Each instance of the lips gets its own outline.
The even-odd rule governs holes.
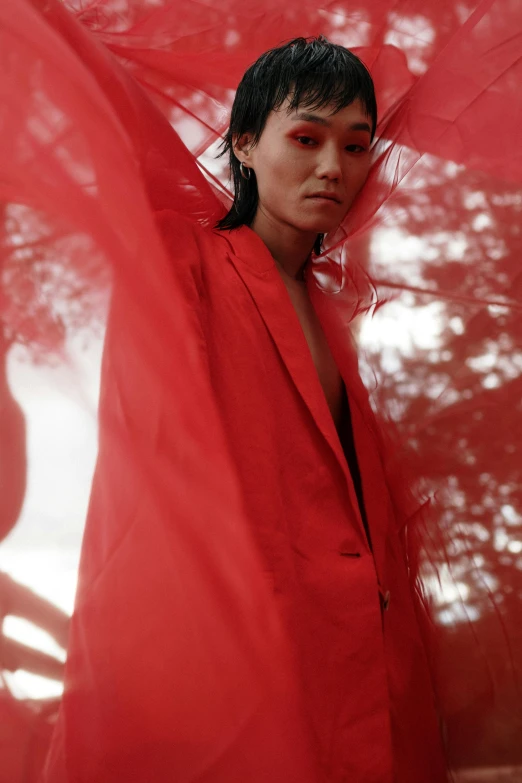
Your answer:
[[[335,202],[336,203],[341,203],[341,199],[333,193],[325,192],[319,192],[310,194],[309,198],[319,198]]]

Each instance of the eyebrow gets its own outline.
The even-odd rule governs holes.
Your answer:
[[[294,117],[292,121],[305,121],[318,124],[327,127],[331,127],[331,122],[327,119],[319,115],[305,112],[301,112]],[[358,131],[363,131],[368,132],[371,136],[371,128],[368,122],[357,122],[348,126],[349,130]]]

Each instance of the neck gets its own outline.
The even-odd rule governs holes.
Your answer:
[[[317,237],[316,233],[303,232],[290,226],[277,225],[259,209],[250,228],[261,238],[271,254],[280,270],[289,277],[300,280],[303,276],[304,270],[308,261]]]

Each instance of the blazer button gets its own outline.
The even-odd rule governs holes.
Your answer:
[[[353,547],[353,541],[347,540],[342,542],[339,549],[339,553],[341,556],[353,558],[358,558],[361,556],[359,552],[354,552]]]

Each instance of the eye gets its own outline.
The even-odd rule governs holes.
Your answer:
[[[367,151],[367,148],[360,145],[353,144],[348,146],[347,145],[346,150],[352,153],[356,153],[360,154]]]
[[[315,140],[310,137],[306,136],[300,136],[295,138],[297,141],[304,146],[311,146],[316,143]]]

